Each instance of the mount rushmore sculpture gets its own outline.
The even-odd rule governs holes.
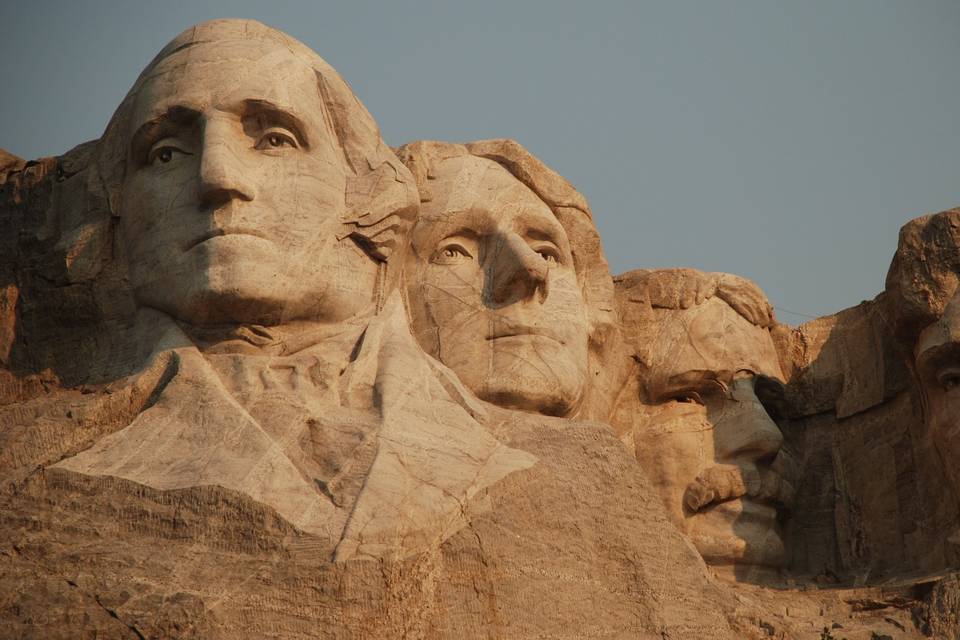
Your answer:
[[[59,156],[31,162],[0,156],[0,637],[353,638],[914,638],[960,634],[960,475],[960,212],[921,217],[905,225],[883,292],[876,299],[794,328],[778,323],[763,291],[743,277],[685,269],[643,269],[612,277],[588,202],[564,179],[515,141],[413,142],[392,150],[344,80],[312,50],[279,31],[251,20],[218,20],[194,26],[172,40],[145,68],[99,138]]]

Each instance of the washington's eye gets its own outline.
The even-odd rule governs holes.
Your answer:
[[[937,376],[938,383],[945,392],[950,392],[960,388],[960,368],[951,367],[940,372]]]
[[[160,163],[165,164],[170,163],[174,158],[176,154],[186,154],[188,153],[174,146],[166,145],[153,147],[148,156],[148,164],[155,164]]]
[[[287,147],[292,148],[298,148],[297,143],[293,136],[281,130],[276,129],[265,132],[258,142],[255,148],[260,150],[273,149],[279,149]]]

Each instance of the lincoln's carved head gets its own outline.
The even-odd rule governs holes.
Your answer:
[[[460,145],[428,142],[409,145],[399,151],[417,178],[422,200],[421,217],[413,233],[407,264],[407,294],[414,332],[424,349],[456,372],[463,382],[480,397],[501,406],[554,415],[571,415],[582,404],[591,370],[590,343],[597,327],[607,321],[590,298],[610,293],[610,279],[597,241],[589,247],[584,243],[596,237],[585,202],[569,184],[512,141],[489,141]]]
[[[405,235],[417,209],[415,188],[408,172],[384,144],[374,121],[334,70],[305,46],[282,33],[250,20],[219,20],[194,26],[169,43],[143,72],[112,119],[100,144],[98,162],[114,215],[119,218],[119,245],[128,262],[130,280],[138,302],[190,323],[255,323],[269,325],[305,319],[336,323],[373,304],[376,293],[395,279],[384,264],[394,248],[405,245]]]
[[[911,363],[920,392],[925,422],[956,492],[960,495],[960,210],[956,209],[915,219],[901,229],[898,248],[887,276],[885,299],[888,314],[906,353],[912,356]]]
[[[750,281],[727,274],[705,273],[688,269],[631,272],[615,279],[626,338],[638,366],[640,405],[631,405],[632,427],[622,435],[647,472],[673,520],[688,534],[706,562],[717,565],[751,565],[778,567],[786,560],[777,522],[777,503],[785,497],[789,488],[771,466],[781,448],[782,435],[762,402],[766,393],[777,390],[783,377],[770,331],[773,321],[772,310],[763,293]]]

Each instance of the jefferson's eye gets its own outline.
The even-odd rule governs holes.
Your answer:
[[[473,257],[468,250],[459,244],[453,243],[441,247],[435,255],[433,261],[437,263],[446,264],[456,263],[471,259]]]
[[[295,148],[298,146],[293,136],[282,131],[276,130],[272,130],[266,132],[259,140],[255,148],[260,150],[271,149],[278,149],[286,147]]]
[[[544,260],[551,263],[559,264],[561,261],[559,250],[552,244],[541,244],[532,246],[532,249]]]
[[[555,263],[559,262],[558,257],[552,251],[541,250],[537,253],[546,261]]]

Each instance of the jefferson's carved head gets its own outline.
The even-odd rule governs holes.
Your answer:
[[[752,283],[736,276],[682,269],[631,272],[617,278],[615,284],[623,318],[625,336],[638,367],[640,404],[627,403],[623,439],[632,447],[676,524],[689,536],[708,564],[779,567],[786,560],[777,522],[777,503],[787,492],[782,478],[770,469],[782,445],[782,435],[761,400],[768,390],[775,390],[783,378],[770,332],[773,321],[772,309],[761,291]]]
[[[924,418],[955,490],[960,496],[960,208],[915,219],[901,229],[898,248],[887,276],[885,299],[888,313],[906,352],[912,356],[912,365],[923,401]]]
[[[218,20],[193,26],[168,44],[143,72],[112,119],[100,144],[98,163],[115,217],[119,217],[119,241],[138,302],[191,323],[256,323],[270,325],[303,319],[333,322],[350,317],[373,303],[375,294],[395,278],[382,265],[396,246],[405,246],[405,235],[418,206],[410,174],[383,143],[375,122],[335,71],[307,47],[278,31],[249,20]]]
[[[422,199],[421,217],[413,233],[407,261],[407,294],[414,332],[422,347],[456,372],[479,397],[502,406],[554,415],[572,415],[582,404],[592,372],[591,339],[604,326],[610,326],[611,282],[585,200],[564,180],[514,142],[502,140],[459,145],[431,142],[410,144],[399,151],[416,176]]]

